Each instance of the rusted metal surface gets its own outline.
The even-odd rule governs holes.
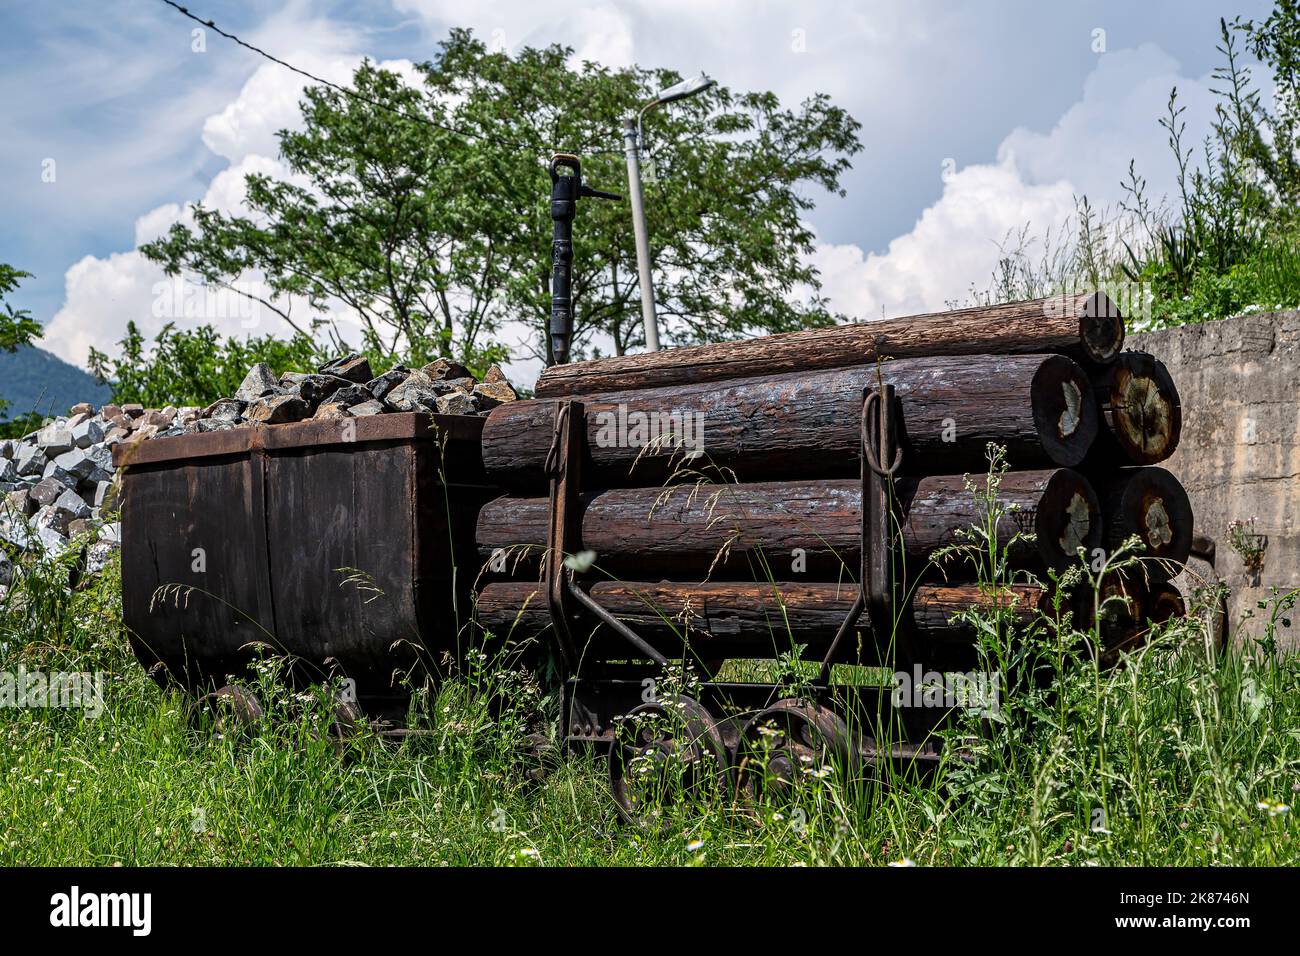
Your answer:
[[[315,683],[331,675],[355,680],[358,696],[383,701],[382,710],[402,695],[393,672],[437,669],[445,653],[457,657],[466,639],[475,556],[473,530],[478,508],[494,493],[484,483],[478,439],[482,418],[404,414],[334,422],[310,422],[158,439],[119,453],[123,462],[123,615],[139,660],[192,688],[225,683],[226,674],[244,674],[258,644],[287,659],[293,681]]]

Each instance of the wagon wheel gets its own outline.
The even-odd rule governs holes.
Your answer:
[[[214,734],[223,737],[251,734],[265,717],[265,711],[256,696],[248,689],[235,685],[226,685],[198,699],[197,710],[206,710],[214,716]]]
[[[855,740],[842,718],[826,706],[786,698],[755,714],[742,729],[737,751],[737,791],[755,800],[767,796],[780,803],[789,803],[812,776],[824,776],[833,767],[843,768],[851,777],[860,762]]]
[[[713,788],[725,793],[728,773],[727,749],[718,728],[706,709],[691,697],[675,696],[666,700],[642,703],[619,721],[609,755],[609,772],[611,788],[618,811],[624,820],[641,828],[660,824],[665,810],[671,806],[706,799]]]

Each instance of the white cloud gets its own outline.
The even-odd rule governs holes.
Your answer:
[[[941,198],[924,211],[909,232],[891,241],[883,254],[866,254],[856,245],[821,245],[814,256],[833,307],[851,316],[868,319],[944,309],[948,303],[966,301],[972,288],[986,288],[1001,256],[999,245],[1028,225],[1031,236],[1058,232],[1075,217],[1075,197],[1086,195],[1095,208],[1113,207],[1124,198],[1122,186],[1131,157],[1136,160],[1138,173],[1148,179],[1148,196],[1154,201],[1174,189],[1173,158],[1159,124],[1171,87],[1178,86],[1190,143],[1198,143],[1212,116],[1213,107],[1207,79],[1182,77],[1175,60],[1150,44],[1103,55],[1085,83],[1082,100],[1070,107],[1048,133],[1016,129],[999,144],[997,163],[968,165],[947,178]]]

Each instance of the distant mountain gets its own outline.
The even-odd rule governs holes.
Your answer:
[[[84,401],[99,405],[109,400],[109,387],[100,384],[87,372],[39,348],[25,347],[12,354],[0,352],[0,396],[10,404],[0,415],[0,420],[33,411],[46,415],[65,414],[71,406]]]

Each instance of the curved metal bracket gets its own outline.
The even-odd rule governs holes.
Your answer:
[[[902,464],[902,449],[898,442],[895,393],[893,384],[881,383],[878,388],[865,388],[861,419],[861,506],[862,516],[860,585],[858,595],[823,659],[817,682],[823,686],[829,683],[832,666],[844,641],[852,631],[865,609],[877,644],[893,632],[895,603],[893,570],[892,535],[891,481]]]
[[[553,438],[546,462],[546,471],[550,481],[549,531],[545,565],[547,603],[557,643],[557,649],[567,677],[576,673],[579,658],[571,626],[580,619],[583,608],[635,648],[642,655],[662,666],[668,666],[668,659],[601,605],[575,582],[575,572],[564,565],[565,557],[581,550],[581,472],[586,438],[585,409],[580,401],[566,400],[557,403]]]

